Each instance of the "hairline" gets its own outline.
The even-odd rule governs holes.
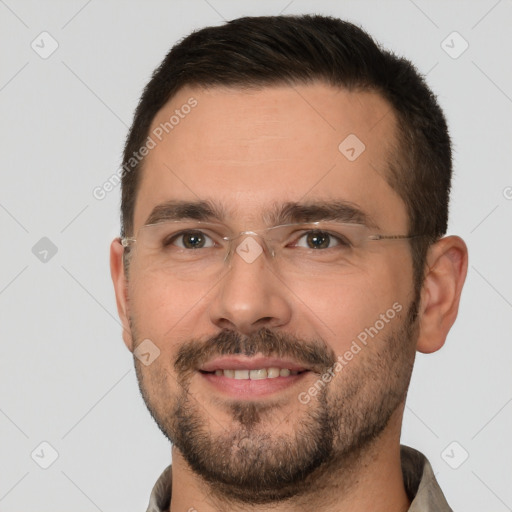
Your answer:
[[[278,79],[264,83],[242,84],[233,83],[219,84],[203,84],[193,81],[188,81],[182,84],[172,92],[163,104],[154,114],[142,138],[146,140],[158,115],[182,92],[187,89],[196,90],[223,90],[227,92],[234,91],[259,91],[272,88],[287,87],[293,89],[293,85],[306,85],[323,84],[341,91],[356,93],[368,93],[376,95],[387,104],[389,108],[388,112],[393,113],[393,128],[392,135],[388,141],[389,145],[387,157],[385,161],[383,178],[393,191],[397,194],[405,206],[407,218],[407,230],[411,229],[412,212],[409,207],[400,190],[393,183],[399,175],[403,173],[409,159],[405,153],[406,137],[400,127],[400,120],[401,116],[399,111],[379,88],[371,84],[346,85],[332,83],[324,77],[320,76],[311,79]],[[131,219],[123,219],[121,236],[133,236],[134,227],[135,208],[146,165],[147,156],[144,156],[140,161],[130,172],[136,175],[132,197]]]

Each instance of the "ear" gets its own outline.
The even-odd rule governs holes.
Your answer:
[[[110,264],[111,276],[114,287],[118,312],[123,328],[122,336],[126,346],[133,353],[133,341],[129,321],[127,280],[124,269],[123,260],[124,249],[119,238],[117,238],[112,241],[110,248]]]
[[[459,236],[447,236],[432,245],[427,254],[426,273],[421,293],[421,300],[419,308],[419,335],[417,343],[417,350],[423,353],[431,353],[441,349],[446,339],[447,335],[457,316],[461,293],[467,272],[468,262],[468,252],[466,244]]]

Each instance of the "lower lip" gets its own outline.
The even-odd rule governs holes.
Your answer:
[[[305,378],[309,371],[306,371],[299,374],[285,377],[278,377],[270,379],[251,380],[249,379],[236,379],[223,376],[218,376],[212,373],[199,373],[207,382],[217,390],[232,397],[249,400],[255,398],[265,397],[278,392],[292,387]]]

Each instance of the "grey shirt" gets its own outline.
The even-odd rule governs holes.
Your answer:
[[[401,444],[401,462],[405,488],[411,503],[409,512],[453,512],[445,498],[433,473],[432,467],[424,455],[414,449]],[[168,512],[171,499],[171,466],[168,466],[161,475],[154,486],[151,494],[147,512]]]

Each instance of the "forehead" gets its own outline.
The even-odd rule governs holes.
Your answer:
[[[318,83],[314,84],[246,89],[217,87],[207,89],[184,87],[156,115],[149,132],[153,147],[145,157],[134,216],[135,228],[143,224],[156,205],[171,200],[212,201],[237,222],[259,222],[270,205],[290,202],[311,204],[317,201],[341,200],[355,204],[371,217],[381,219],[382,226],[400,230],[406,229],[407,223],[405,208],[402,201],[385,180],[395,145],[396,120],[390,105],[375,92],[349,91]]]

